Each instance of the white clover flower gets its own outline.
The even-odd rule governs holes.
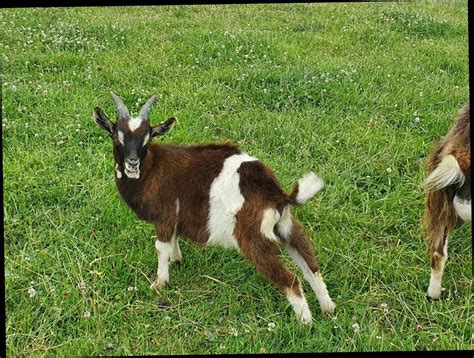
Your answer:
[[[268,326],[267,328],[269,332],[274,331],[274,330],[276,326],[274,322],[270,322],[269,324],[268,322]]]
[[[28,293],[30,298],[32,298],[36,295],[37,291],[32,287],[28,289]]]
[[[86,311],[83,313],[83,317],[86,319],[90,318],[91,316],[91,315],[90,311]]]
[[[352,327],[355,332],[359,332],[360,331],[360,327],[358,323],[354,323],[353,325],[352,323]]]
[[[230,327],[230,332],[233,336],[237,337],[238,335],[238,330],[236,328],[232,327]]]

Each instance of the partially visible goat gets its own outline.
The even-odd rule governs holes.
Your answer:
[[[447,255],[448,238],[453,229],[457,226],[471,222],[471,171],[470,148],[470,107],[468,102],[458,115],[452,128],[436,147],[431,154],[428,160],[428,166],[429,174],[424,183],[426,191],[426,204],[424,220],[428,235],[431,239],[429,250],[432,261],[431,277],[427,294],[429,298],[436,299],[441,296],[441,282]]]
[[[199,145],[185,146],[150,144],[150,138],[164,134],[172,128],[176,121],[172,118],[157,126],[150,126],[149,112],[157,96],[152,97],[142,108],[138,117],[131,118],[128,110],[120,98],[112,93],[118,113],[117,123],[112,123],[99,107],[94,109],[94,119],[113,139],[114,149],[116,185],[123,199],[139,218],[155,225],[157,234],[156,247],[159,259],[156,279],[152,287],[161,287],[169,281],[169,261],[181,261],[182,257],[177,240],[179,234],[197,243],[238,249],[261,273],[273,282],[285,293],[297,316],[304,323],[311,323],[312,317],[300,283],[297,277],[282,264],[278,257],[278,245],[283,242],[315,293],[323,312],[332,312],[335,308],[320,274],[316,257],[299,221],[291,215],[291,206],[306,202],[323,187],[323,181],[312,173],[306,174],[295,186],[291,194],[284,193],[272,171],[260,161],[243,152],[236,145],[207,143]]]

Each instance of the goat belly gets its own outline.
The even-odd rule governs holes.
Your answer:
[[[454,208],[458,216],[465,222],[471,222],[472,218],[471,207],[471,199],[464,200],[460,197],[456,195],[454,198],[453,203]]]
[[[227,248],[238,248],[237,240],[233,233],[236,225],[236,215],[242,207],[245,200],[240,190],[240,176],[238,172],[239,167],[244,162],[253,161],[258,160],[245,153],[232,155],[225,159],[222,170],[219,174],[213,181],[210,188],[209,199],[209,212],[207,226],[209,234],[207,245],[215,245]]]

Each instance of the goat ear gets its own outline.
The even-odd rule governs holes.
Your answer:
[[[164,122],[158,125],[151,127],[151,137],[159,136],[164,134],[170,131],[177,122],[176,118],[172,117],[173,118],[170,118]]]
[[[93,112],[94,119],[97,124],[103,129],[108,132],[109,136],[113,136],[114,125],[101,109],[98,107],[96,107]]]

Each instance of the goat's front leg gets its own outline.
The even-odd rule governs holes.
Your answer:
[[[174,235],[171,241],[172,247],[172,252],[170,258],[171,262],[181,262],[182,260],[182,255],[179,247],[178,238],[176,235]]]
[[[157,279],[151,284],[150,288],[160,288],[169,282],[169,264],[170,260],[175,261],[180,261],[181,255],[177,241],[176,234],[176,224],[168,222],[163,222],[156,225],[157,240],[155,242],[155,246],[158,256]]]

